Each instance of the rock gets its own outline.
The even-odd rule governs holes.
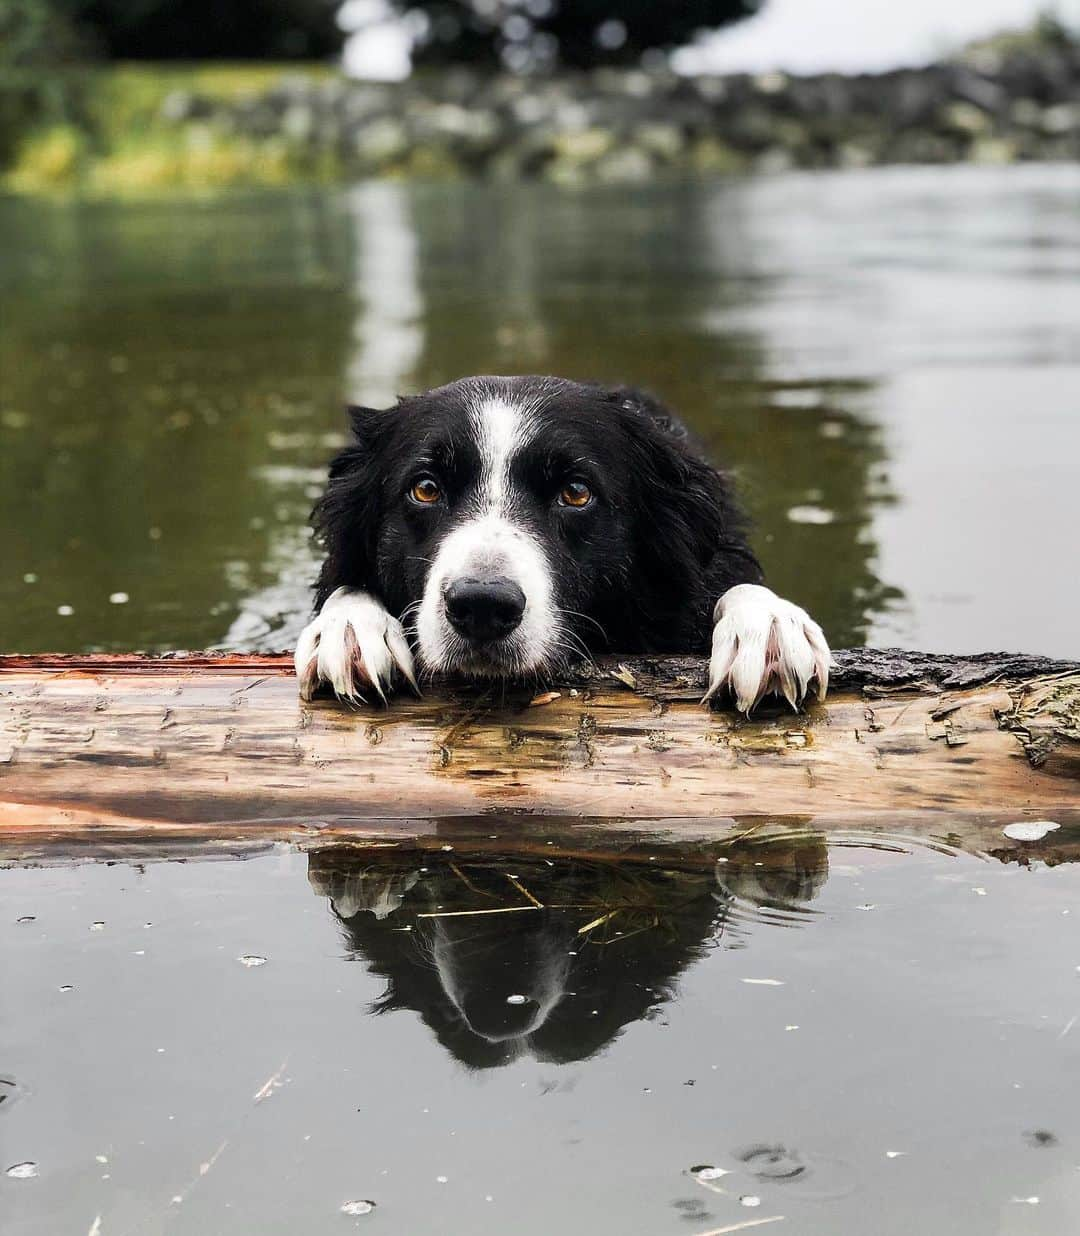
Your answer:
[[[984,135],[992,126],[992,118],[978,106],[968,102],[959,101],[948,104],[941,110],[941,123],[944,130],[971,136]]]
[[[637,146],[629,146],[615,150],[598,160],[593,170],[595,178],[602,183],[642,183],[651,179],[654,173],[654,162],[647,151]]]
[[[409,134],[401,121],[391,117],[380,117],[357,129],[353,137],[353,150],[363,166],[370,168],[381,168],[405,157],[411,146]]]
[[[1080,130],[1080,103],[1062,103],[1045,108],[1041,115],[1040,126],[1043,132],[1053,136],[1072,133]]]
[[[682,131],[672,124],[649,123],[637,127],[633,134],[633,141],[637,147],[660,160],[671,162],[680,156],[686,144]]]

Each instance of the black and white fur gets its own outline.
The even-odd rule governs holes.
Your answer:
[[[745,525],[726,476],[704,461],[675,417],[647,394],[547,377],[473,377],[403,399],[390,409],[351,408],[353,440],[331,463],[328,486],[312,517],[327,553],[316,588],[316,616],[302,633],[294,656],[302,694],[307,699],[325,682],[342,698],[385,697],[401,678],[417,688],[416,660],[424,672],[542,680],[572,658],[595,651],[703,653],[712,648],[707,700],[730,686],[739,710],[749,712],[767,692],[780,692],[796,707],[812,683],[825,695],[831,658],[822,630],[806,612],[761,585],[762,571],[745,538]],[[439,497],[418,502],[413,488],[419,480]],[[566,503],[583,488],[591,498],[582,506]]]

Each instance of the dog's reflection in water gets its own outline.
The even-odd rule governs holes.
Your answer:
[[[629,1022],[658,1015],[684,969],[712,947],[746,947],[753,925],[763,918],[798,924],[813,913],[808,907],[827,877],[827,853],[821,835],[801,834],[771,842],[717,847],[712,852],[658,849],[647,859],[594,860],[450,855],[442,852],[323,849],[309,854],[309,881],[342,924],[348,950],[387,982],[373,1012],[414,1009],[458,1061],[477,1069],[498,1066],[526,1054],[543,1061],[562,1063],[588,1058],[613,1039]]]

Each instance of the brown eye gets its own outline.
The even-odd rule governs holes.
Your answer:
[[[433,478],[426,476],[418,479],[412,484],[410,491],[411,498],[418,503],[426,505],[432,504],[440,500],[442,493],[438,484]]]
[[[583,481],[571,481],[566,484],[560,492],[558,500],[561,505],[579,508],[585,507],[592,501],[593,495],[590,489]]]

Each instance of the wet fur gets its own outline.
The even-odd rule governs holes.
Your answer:
[[[763,573],[746,540],[746,524],[726,475],[707,462],[675,415],[641,391],[538,377],[467,379],[400,401],[389,409],[351,408],[352,441],[332,460],[327,490],[313,512],[313,522],[327,554],[316,586],[316,610],[340,587],[366,592],[406,620],[420,604],[432,559],[456,522],[453,500],[439,512],[413,509],[403,498],[411,479],[426,467],[437,472],[451,496],[476,484],[481,466],[470,418],[478,399],[498,399],[529,410],[535,432],[513,460],[514,518],[541,545],[554,582],[554,600],[560,623],[559,656],[548,661],[547,669],[576,652],[708,652],[716,600],[737,583],[759,583]],[[569,473],[585,478],[598,496],[592,510],[565,512],[553,506],[552,498]]]

